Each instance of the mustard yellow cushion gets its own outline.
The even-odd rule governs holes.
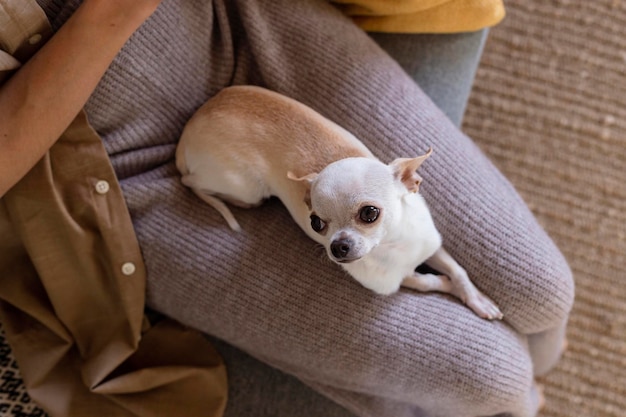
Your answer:
[[[505,14],[503,0],[333,0],[335,4],[365,30],[375,32],[406,33],[454,33],[472,31],[496,25],[504,18]]]

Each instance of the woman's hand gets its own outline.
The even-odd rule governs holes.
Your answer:
[[[70,19],[59,30],[33,57],[0,88],[0,198],[26,174],[56,141],[83,107],[111,62],[127,40],[144,21],[155,11],[161,0],[85,0]]]

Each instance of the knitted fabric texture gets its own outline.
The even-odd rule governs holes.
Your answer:
[[[167,0],[123,48],[86,107],[91,122],[103,137],[127,200],[148,270],[148,305],[182,322],[223,339],[262,360],[297,377],[360,416],[471,416],[504,413],[519,417],[534,416],[537,404],[532,385],[533,367],[528,347],[539,333],[561,332],[571,306],[574,290],[568,265],[509,183],[473,144],[440,112],[403,71],[354,24],[324,1],[240,2]],[[361,287],[324,258],[323,252],[299,230],[282,205],[274,199],[253,210],[232,209],[244,232],[233,233],[218,214],[182,186],[173,162],[176,144],[185,122],[203,102],[228,84],[259,84],[304,102],[357,135],[382,161],[421,154],[431,145],[436,151],[422,168],[423,192],[448,249],[467,270],[476,285],[492,297],[504,311],[505,322],[484,322],[456,300],[440,294],[420,294],[403,290],[389,297],[378,296]],[[555,357],[552,345],[533,348],[535,365]]]

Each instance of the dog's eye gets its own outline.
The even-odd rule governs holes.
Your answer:
[[[314,214],[310,216],[311,224],[312,229],[316,232],[321,232],[326,226],[326,222],[322,221],[320,217]]]
[[[373,206],[366,206],[360,209],[359,216],[362,221],[367,223],[371,223],[377,220],[379,216],[380,211],[381,210]]]

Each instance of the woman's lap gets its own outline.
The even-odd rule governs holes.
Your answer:
[[[216,336],[308,382],[428,407],[431,398],[450,398],[449,410],[480,414],[497,413],[515,406],[520,415],[530,414],[528,400],[533,371],[524,337],[517,334],[532,334],[562,326],[571,305],[571,276],[559,253],[513,189],[471,141],[455,127],[401,69],[366,36],[322,2],[240,2],[236,7],[246,32],[238,53],[248,70],[239,65],[234,81],[261,84],[305,102],[358,135],[384,162],[398,156],[414,156],[432,145],[436,151],[423,167],[424,193],[449,250],[466,269],[476,284],[498,302],[505,314],[505,323],[489,323],[478,318],[456,300],[437,294],[420,294],[404,291],[389,297],[375,296],[347,277],[296,227],[277,200],[253,210],[234,210],[245,231],[241,235],[230,231],[218,214],[181,186],[173,163],[121,180],[149,272],[148,299],[150,306],[185,323]]]
[[[451,123],[404,71],[362,32],[341,16],[324,7],[326,3],[302,2],[289,8],[275,2],[262,7],[253,2],[241,2],[242,19],[247,28],[247,45],[256,69],[256,79],[273,89],[302,101],[354,133],[383,161],[388,162],[397,157],[415,156],[432,146],[436,152],[421,168],[424,179],[423,192],[444,238],[444,244],[468,271],[475,282],[499,302],[510,324],[525,334],[540,332],[559,325],[567,315],[573,298],[571,274],[561,254],[539,225],[512,186],[475,145]],[[312,34],[342,33],[331,42],[325,36]],[[267,25],[282,16],[283,25]],[[268,39],[281,46],[267,49]]]
[[[336,266],[323,259],[326,255],[291,222],[285,209],[275,200],[255,210],[234,210],[245,232],[238,235],[231,232],[215,212],[181,186],[171,166],[166,178],[141,182],[141,216],[135,219],[139,241],[151,243],[142,247],[149,273],[148,302],[151,307],[187,324],[224,340],[268,363],[311,383],[417,405],[428,410],[433,398],[449,397],[446,407],[457,415],[466,409],[481,415],[506,410],[511,403],[522,402],[531,385],[532,369],[524,340],[504,323],[483,321],[454,298],[437,294],[421,294],[404,290],[393,296],[377,296],[348,277]],[[125,184],[125,192],[131,205],[136,207],[134,183]],[[152,200],[145,200],[146,187],[159,191]]]

